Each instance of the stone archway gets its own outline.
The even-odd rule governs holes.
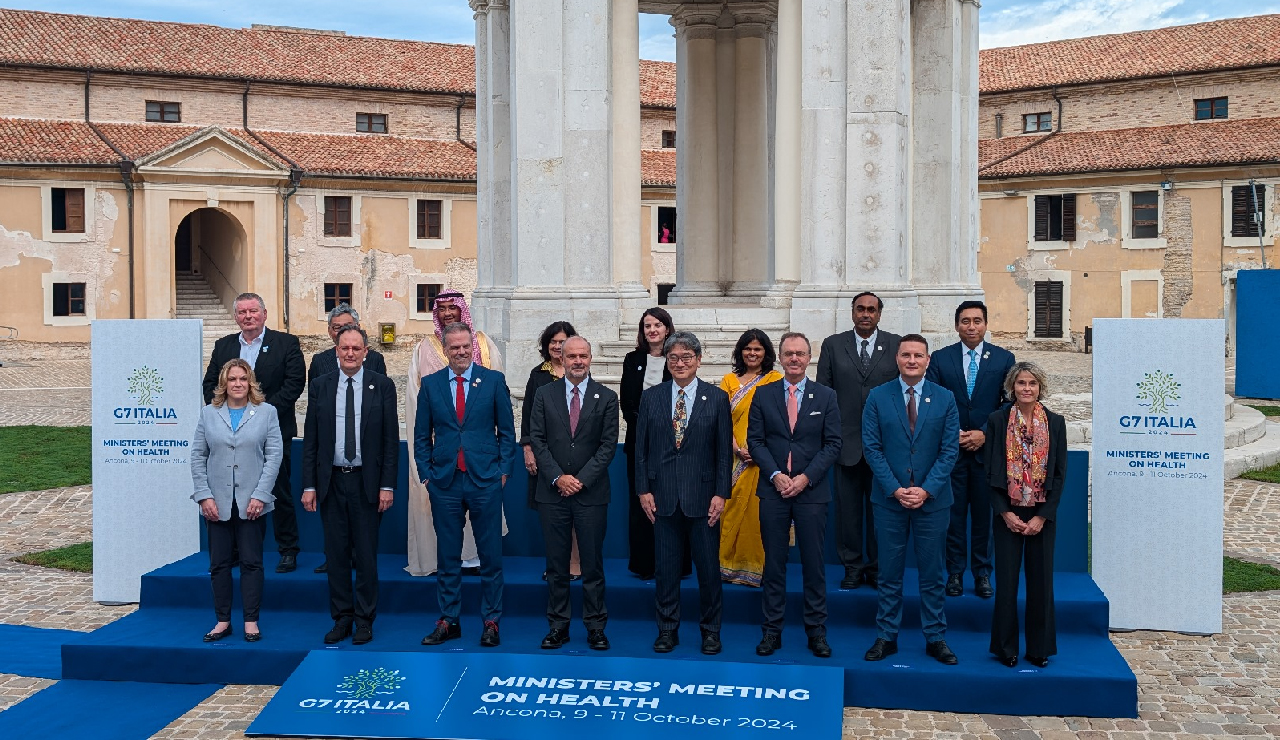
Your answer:
[[[250,266],[246,258],[247,236],[243,225],[233,214],[216,207],[195,208],[185,215],[178,224],[173,237],[175,279],[204,280],[222,305],[228,306],[235,296],[248,290]],[[180,305],[184,296],[178,296]]]

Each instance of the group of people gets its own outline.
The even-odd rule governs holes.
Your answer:
[[[626,355],[618,394],[591,377],[592,345],[566,321],[554,322],[540,336],[541,361],[529,374],[518,433],[498,349],[473,326],[463,295],[447,291],[433,301],[434,331],[414,350],[405,408],[411,442],[408,571],[436,577],[439,616],[424,646],[461,638],[461,577],[467,571],[481,577],[481,646],[501,644],[503,487],[518,460],[530,476],[526,504],[537,510],[546,547],[549,631],[540,646],[555,650],[570,641],[570,581],[582,580],[582,618],[590,649],[608,650],[603,550],[611,491],[608,471],[625,421],[624,448],[629,492],[629,568],[638,578],[655,580],[656,653],[671,652],[680,642],[680,578],[697,570],[701,652],[719,654],[723,581],[761,588],[762,636],[756,654],[769,656],[782,646],[788,552],[794,543],[801,556],[806,647],[817,657],[829,657],[824,553],[827,521],[833,500],[842,589],[877,588],[876,640],[863,657],[874,662],[897,652],[908,541],[913,535],[926,654],[947,665],[959,662],[946,642],[945,599],[962,595],[967,567],[977,597],[995,597],[990,652],[1009,667],[1019,663],[1018,588],[1026,560],[1025,659],[1042,668],[1056,652],[1053,597],[1053,523],[1067,468],[1065,421],[1043,405],[1048,379],[1039,367],[985,341],[988,311],[980,301],[965,301],[954,313],[959,342],[933,352],[920,334],[896,335],[879,328],[884,303],[869,291],[852,300],[853,329],[824,339],[815,379],[807,377],[814,351],[806,335],[789,331],[775,345],[763,330],[747,330],[734,347],[731,370],[717,385],[697,378],[704,350],[697,335],[677,330],[667,310],[651,307],[640,319],[635,350]],[[303,360],[296,337],[265,328],[266,308],[258,295],[238,296],[234,313],[241,330],[216,344],[205,378],[206,407],[199,420],[193,452],[194,497],[208,523],[216,625],[203,639],[213,642],[231,635],[231,567],[240,565],[246,641],[261,639],[257,619],[262,587],[263,514],[272,512],[281,573],[296,569],[297,525],[288,484],[295,403],[304,386]],[[328,316],[333,348],[312,358],[303,441],[302,507],[321,514],[333,625],[325,643],[372,641],[377,604],[378,523],[393,502],[399,439],[395,387],[352,310],[343,304]]]

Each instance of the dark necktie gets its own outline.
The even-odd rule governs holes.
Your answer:
[[[913,387],[908,387],[907,394],[907,417],[911,433],[914,434],[917,420],[917,409],[915,399],[915,392]]]
[[[346,390],[344,454],[348,462],[354,461],[357,456],[355,395],[353,378],[348,377]]]
[[[455,406],[457,418],[460,428],[465,416],[465,404],[466,400],[464,386],[465,378],[461,376],[456,376],[454,380],[457,384],[456,389],[455,402]],[[466,472],[466,466],[463,452],[461,444],[458,451],[457,467],[459,471]]]
[[[687,421],[687,412],[685,390],[679,388],[673,419],[673,428],[676,448],[679,449],[682,444],[686,429]]]
[[[860,361],[862,366],[862,370],[865,372],[869,370],[870,360],[870,356],[868,347],[869,345],[869,340],[864,339],[861,340]]]
[[[569,427],[571,436],[575,435],[580,416],[581,406],[579,390],[576,386],[572,388],[572,395],[569,406]]]

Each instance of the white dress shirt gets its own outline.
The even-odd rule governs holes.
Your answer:
[[[256,338],[251,342],[246,340],[242,331],[238,336],[240,347],[239,357],[244,360],[252,367],[256,369],[256,361],[262,348],[265,335],[265,326]]]
[[[336,428],[334,456],[334,465],[358,467],[362,465],[360,432],[363,389],[363,366],[352,377],[340,370],[338,374],[336,397]],[[349,377],[354,389],[354,406],[356,437],[355,459],[349,462],[346,460],[345,439],[346,405],[346,394]]]

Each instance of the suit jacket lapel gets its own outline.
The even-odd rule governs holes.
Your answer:
[[[594,387],[597,383],[593,380],[589,378],[583,386],[578,430],[582,429],[582,422],[594,408],[596,404],[595,398],[598,396],[598,390]],[[561,404],[567,420],[568,414],[568,408],[566,403]],[[565,379],[565,391],[567,392],[568,385]],[[572,436],[576,437],[576,431]]]
[[[895,395],[896,401],[894,405],[900,422],[908,439],[912,439],[913,435],[906,413],[906,402],[905,391],[903,393],[900,382],[896,389]],[[917,428],[919,424],[919,416],[917,412]]]
[[[229,430],[231,428],[231,424],[228,405],[225,403],[217,409],[217,414],[226,424]],[[244,417],[242,417],[242,425],[244,421]]]
[[[478,402],[483,379],[482,366],[474,364],[469,389],[465,394],[464,409],[464,417],[459,427],[464,426],[472,414],[473,400]],[[455,405],[456,403],[456,389],[455,391]]]
[[[919,390],[917,398],[917,411],[916,434],[918,435],[923,427],[932,410],[932,399],[935,394],[935,387],[926,381],[922,381],[919,386]]]
[[[362,442],[366,437],[366,431],[368,427],[370,416],[369,412],[373,405],[377,402],[376,393],[373,382],[365,382],[362,390],[361,409],[361,422],[359,432]]]
[[[863,367],[859,354],[858,346],[861,340],[855,331],[851,331],[852,341],[845,344],[845,348],[853,362],[853,366],[861,376],[866,377],[869,370]],[[869,349],[874,350],[874,348]]]
[[[550,385],[558,390],[550,401],[552,411],[564,426],[567,431],[569,427],[568,408],[565,399],[565,395],[568,391],[567,381],[562,378],[553,381]]]

